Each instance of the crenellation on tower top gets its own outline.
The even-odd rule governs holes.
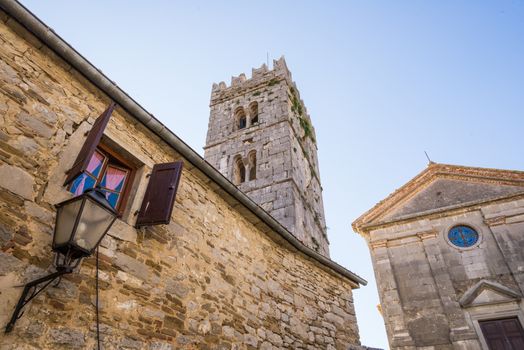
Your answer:
[[[259,78],[261,77],[268,72],[268,68],[266,64],[265,63],[260,66],[262,67],[256,68],[252,68],[252,78]]]
[[[232,76],[230,85],[228,86],[225,82],[215,83],[212,86],[212,90],[211,105],[216,100],[220,100],[230,98],[241,92],[243,93],[247,90],[256,89],[265,84],[274,84],[278,81],[285,80],[290,87],[296,87],[296,84],[293,82],[291,73],[287,66],[284,56],[282,56],[278,59],[273,61],[273,68],[269,70],[266,64],[262,64],[259,68],[252,68],[251,76],[249,79],[245,73],[241,73],[237,76]]]
[[[242,72],[239,76],[235,77],[236,76],[231,77],[231,87],[240,86],[246,81],[246,75],[243,73]]]
[[[290,71],[287,66],[284,56],[282,56],[278,59],[273,61],[273,70],[277,72],[280,75],[282,75],[289,79],[290,82],[292,82],[292,75]]]

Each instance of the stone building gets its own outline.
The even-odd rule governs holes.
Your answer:
[[[363,279],[327,258],[327,241],[322,234],[323,217],[318,178],[314,181],[305,175],[293,174],[298,195],[306,182],[311,180],[316,197],[299,204],[312,203],[313,213],[320,222],[317,233],[302,233],[313,218],[305,213],[300,228],[290,221],[279,222],[202,158],[16,0],[0,0],[0,299],[0,325],[6,324],[21,293],[20,285],[53,271],[53,257],[50,246],[56,212],[54,205],[97,183],[102,185],[120,216],[100,245],[100,332],[104,349],[333,349],[359,348],[360,344],[351,291],[366,283]],[[50,349],[95,348],[96,322],[94,306],[96,259],[85,258],[74,273],[65,275],[59,285],[50,287],[33,299],[11,333],[0,332],[0,349]],[[160,188],[155,183],[161,167],[178,163],[176,172],[180,179],[172,207],[160,221],[148,215],[148,205],[142,205],[152,184],[161,198],[173,188]],[[312,130],[300,140],[300,120],[308,120],[301,103],[301,112],[293,122],[296,135],[288,138],[292,146],[275,147],[275,151],[287,153],[296,146],[298,152],[310,152],[309,163],[318,177]],[[264,144],[257,144],[257,181],[265,178]],[[287,75],[284,82],[268,83],[278,96],[292,94]],[[267,123],[274,107],[260,99],[259,124]],[[312,246],[312,237],[317,237],[321,254],[305,245],[297,237]],[[281,189],[287,206],[296,193]],[[213,101],[226,92],[217,86],[213,91]],[[296,212],[285,209],[283,219]],[[216,103],[213,111],[228,105]],[[269,160],[276,172],[277,160]],[[260,94],[269,98],[270,92],[262,90]],[[84,154],[86,144],[90,150],[89,157]],[[86,167],[76,165],[81,157]],[[241,154],[243,163],[250,154]],[[92,137],[95,129],[99,138]]]
[[[248,80],[244,74],[232,78],[229,88],[224,82],[213,85],[210,105],[211,110],[204,158],[295,235],[301,242],[325,256],[329,256],[329,247],[322,198],[315,134],[310,118],[284,59],[274,60],[272,71],[265,65],[252,71],[252,77]]]
[[[431,163],[425,170],[355,221],[352,227],[368,241],[381,301],[381,307],[390,343],[392,349],[524,349],[524,309],[522,298],[524,287],[524,172],[466,167]]]

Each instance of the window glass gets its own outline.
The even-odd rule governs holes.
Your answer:
[[[101,183],[101,186],[110,190],[117,191],[121,191],[127,174],[127,171],[112,166],[108,166]]]
[[[107,192],[106,190],[106,198],[109,202],[112,207],[115,208],[118,203],[118,202],[120,195],[117,193]]]
[[[93,188],[98,184],[106,194],[106,198],[114,209],[118,205],[128,177],[130,170],[119,166],[120,163],[105,155],[97,150],[92,157],[85,172],[81,174],[75,179],[73,181],[69,191],[76,195],[80,195],[88,189]]]
[[[80,175],[74,180],[73,179],[72,185],[69,191],[76,195],[81,195],[86,190],[94,187],[96,183],[96,179],[92,177],[86,173],[84,173]]]
[[[106,193],[106,197],[107,199],[113,207],[116,207],[128,173],[128,171],[114,166],[108,165],[105,172],[100,184],[102,188]]]
[[[97,178],[103,166],[105,158],[103,155],[98,152],[95,152],[92,157],[87,167],[87,171],[89,172]]]

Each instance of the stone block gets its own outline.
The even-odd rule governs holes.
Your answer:
[[[123,241],[131,242],[136,243],[137,235],[137,230],[130,225],[122,221],[117,219],[114,223],[110,230],[108,231],[108,235]]]
[[[54,135],[55,131],[53,128],[47,125],[39,119],[24,112],[20,112],[17,116],[17,120],[20,125],[25,129],[32,132],[38,136],[43,137],[49,139]]]
[[[6,253],[0,251],[0,276],[4,276],[11,272],[14,272],[19,270],[23,268],[24,265],[22,261],[21,261],[15,257]]]
[[[6,164],[2,164],[0,167],[0,186],[24,198],[32,201],[35,195],[34,190],[35,181],[33,177],[28,173],[20,168]]]
[[[146,281],[150,279],[152,273],[149,269],[147,265],[130,256],[120,252],[117,252],[114,257],[114,264],[125,272],[130,274],[141,280]]]
[[[85,346],[85,335],[81,331],[70,328],[60,327],[62,328],[54,328],[50,329],[49,334],[49,339],[53,344],[65,346],[71,349],[83,349]]]
[[[53,213],[31,201],[25,201],[24,205],[26,213],[30,216],[45,224],[52,225],[54,224],[54,213]]]

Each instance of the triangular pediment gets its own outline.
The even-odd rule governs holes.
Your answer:
[[[489,200],[524,192],[524,187],[493,183],[477,182],[467,178],[462,179],[441,177],[435,177],[425,186],[419,189],[412,196],[400,205],[381,217],[385,219],[396,219],[416,214],[469,203]]]
[[[442,211],[454,209],[478,203],[505,198],[512,196],[524,194],[524,172],[504,170],[466,167],[432,163],[425,170],[389,196],[359,218],[353,223],[353,227],[358,231],[363,227],[411,218]]]
[[[517,301],[521,299],[521,295],[516,291],[496,282],[485,280],[481,280],[466,291],[459,301],[463,307],[467,307],[503,303]]]

